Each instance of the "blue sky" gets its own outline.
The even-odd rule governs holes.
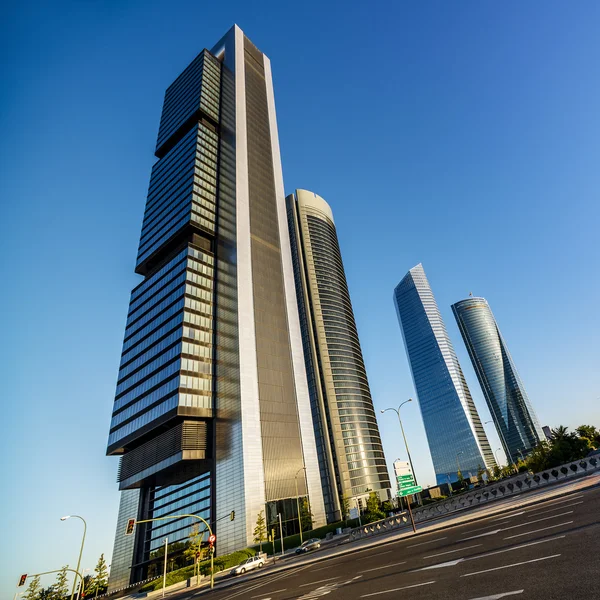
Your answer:
[[[599,273],[599,224],[600,42],[597,35],[598,3],[362,2],[101,2],[15,3],[4,8],[0,37],[5,64],[0,100],[0,195],[4,210],[0,221],[2,346],[3,456],[1,595],[13,595],[19,574],[75,564],[81,532],[79,521],[59,522],[60,515],[77,512],[88,519],[88,539],[82,567],[91,569],[102,551],[110,562],[118,503],[115,460],[104,455],[129,294],[139,280],[133,269],[164,89],[202,48],[211,46],[236,21],[272,62],[286,192],[301,187],[317,192],[332,204],[376,410],[394,405],[415,394],[392,301],[392,290],[409,268],[422,261],[483,420],[490,417],[449,306],[471,292],[488,298],[542,423],[574,427],[587,421],[600,426]],[[407,435],[420,481],[433,484],[434,476],[417,404],[403,407]],[[404,454],[393,412],[379,420],[388,463]],[[496,433],[487,427],[493,449],[501,446]]]

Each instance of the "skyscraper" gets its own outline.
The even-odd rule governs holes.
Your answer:
[[[145,278],[132,292],[108,443],[107,454],[121,456],[118,480],[122,493],[109,586],[114,589],[139,580],[156,570],[163,541],[186,542],[195,519],[183,518],[138,525],[135,535],[124,537],[127,518],[143,519],[195,513],[214,523],[218,555],[251,545],[258,512],[264,510],[269,527],[281,512],[286,533],[296,532],[296,483],[299,495],[308,497],[316,526],[325,522],[325,516],[303,352],[286,213],[270,63],[236,25],[210,50],[204,49],[166,90],[140,242],[136,271]],[[235,519],[223,518],[235,510]]]
[[[493,467],[495,460],[475,406],[422,265],[420,264],[410,270],[394,290],[394,301],[418,398],[438,484],[456,480],[458,469],[465,476],[477,474],[478,470]]]
[[[527,453],[545,438],[541,428],[510,354],[487,301],[483,298],[471,297],[453,304],[452,309],[471,359],[507,457],[511,463],[515,463],[520,457]]]
[[[300,189],[287,197],[287,209],[304,351],[326,513],[329,522],[341,519],[341,498],[356,498],[350,503],[360,502],[369,495],[367,489],[377,492],[381,500],[389,500],[390,482],[359,341],[331,208],[322,198],[312,192]]]

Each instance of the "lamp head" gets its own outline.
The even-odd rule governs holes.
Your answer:
[[[66,515],[68,516],[64,516],[59,519],[62,521],[64,521],[70,518],[71,515]]]

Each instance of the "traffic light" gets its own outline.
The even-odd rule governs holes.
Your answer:
[[[235,511],[232,510],[230,514],[230,521],[234,521],[235,517]]]
[[[27,578],[27,574],[22,574],[19,581],[18,586],[24,586]]]
[[[134,531],[136,520],[134,519],[129,519],[127,523],[125,535],[132,535]]]

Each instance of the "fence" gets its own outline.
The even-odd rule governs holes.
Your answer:
[[[600,470],[600,457],[589,457],[532,475],[528,473],[519,474],[509,479],[466,493],[455,496],[428,506],[413,510],[413,516],[416,523],[433,519],[466,508],[482,505],[493,500],[506,497],[529,490],[543,487],[564,480],[570,479]],[[356,540],[400,529],[409,525],[407,513],[403,512],[388,518],[351,530],[349,535],[351,540]]]

